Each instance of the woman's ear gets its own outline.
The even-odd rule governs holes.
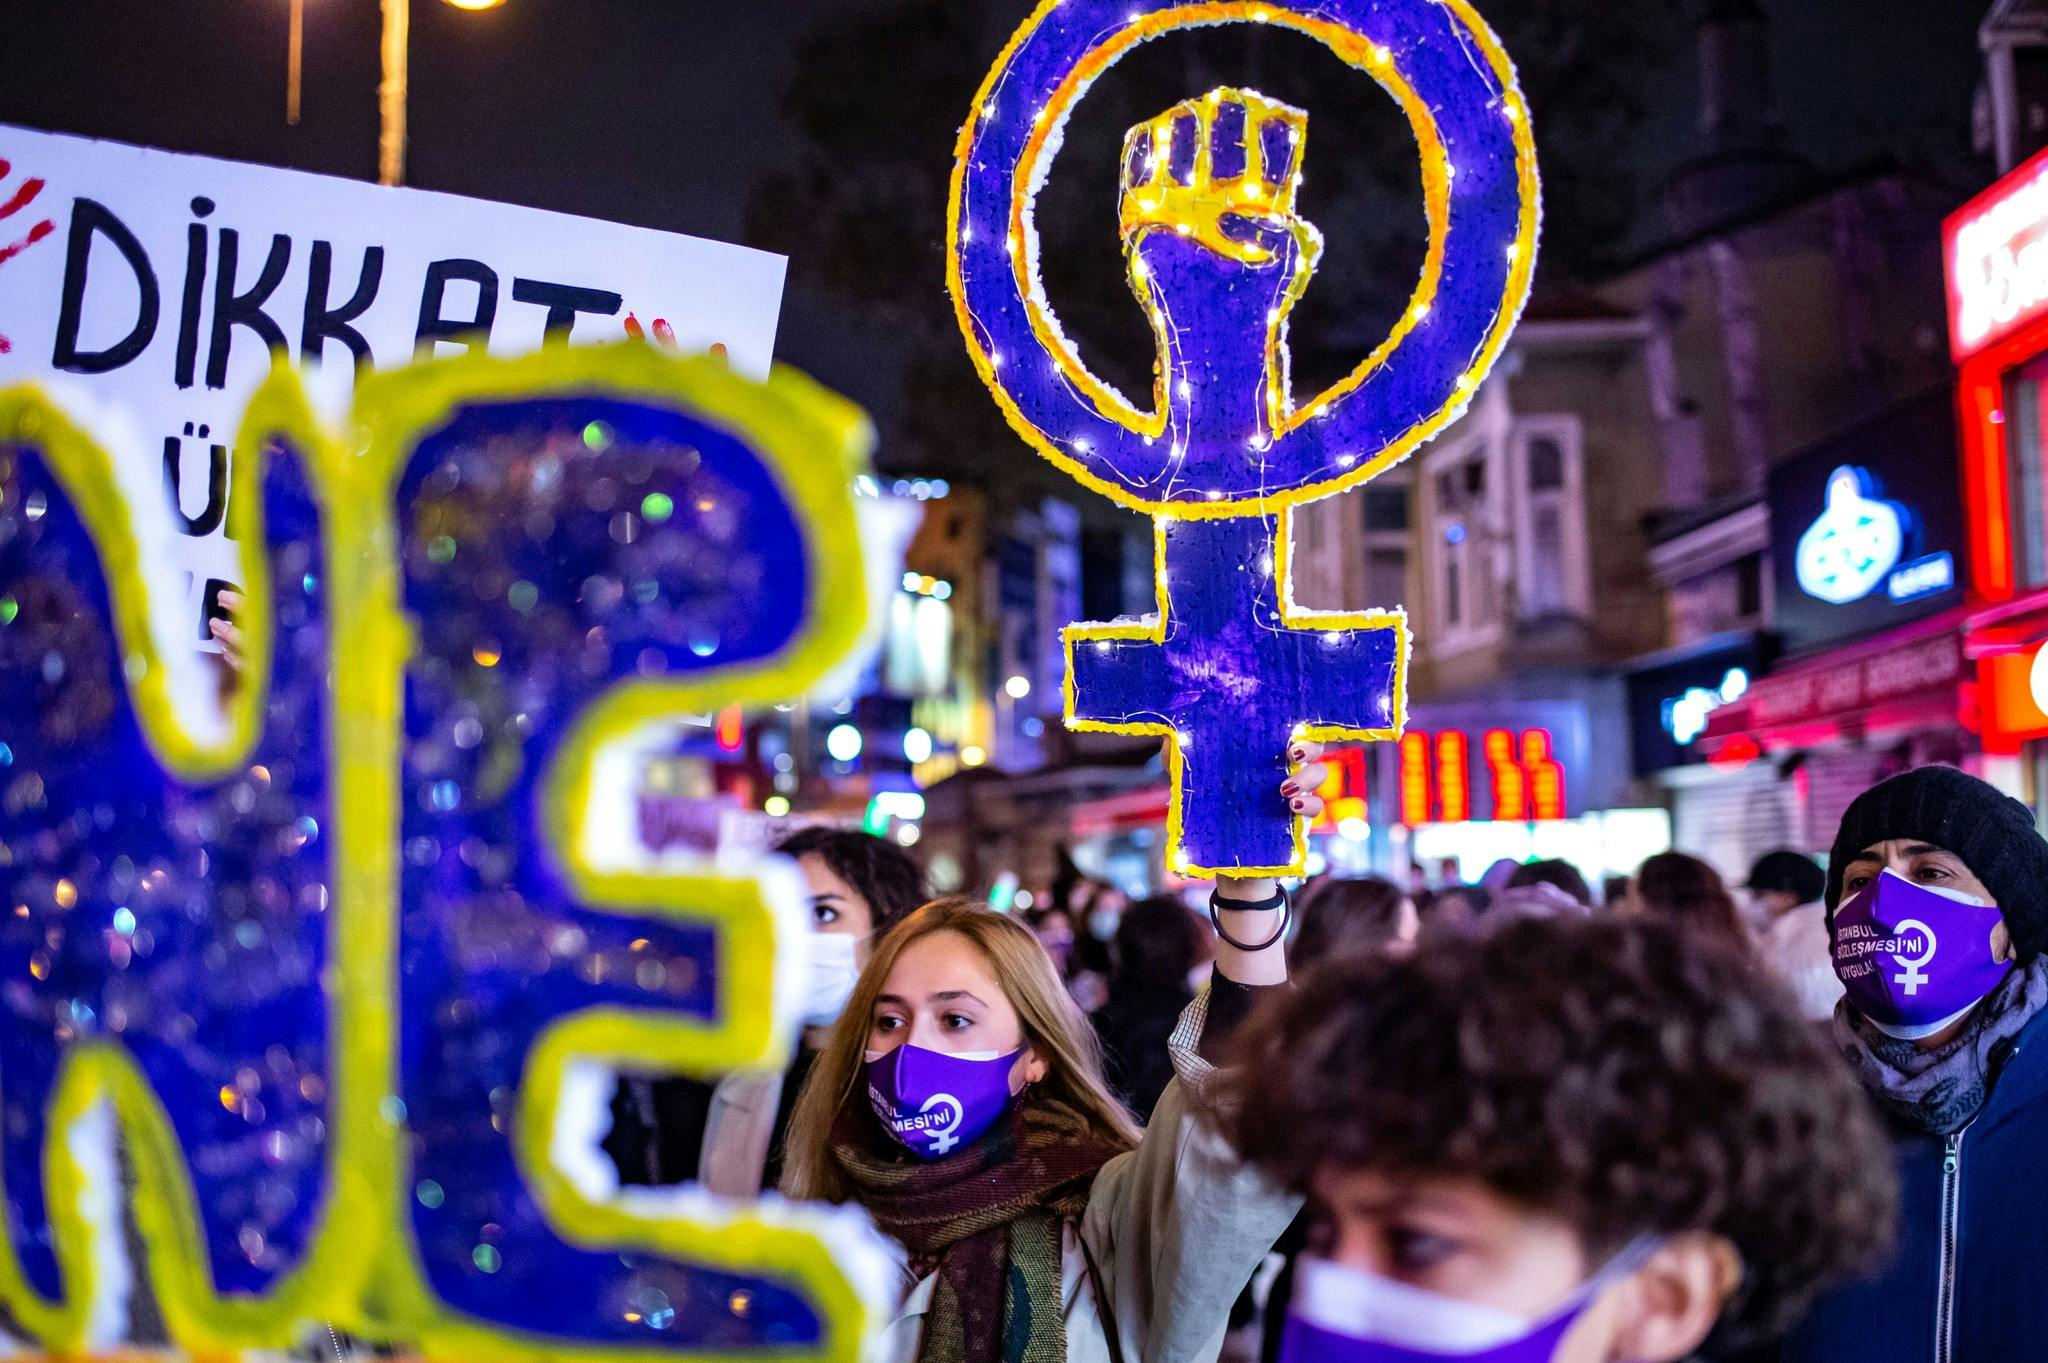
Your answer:
[[[1027,1041],[1021,1063],[1023,1086],[1028,1087],[1042,1081],[1049,1072],[1049,1065],[1041,1056],[1036,1046]]]
[[[1708,1335],[1742,1279],[1741,1260],[1733,1245],[1721,1236],[1693,1231],[1670,1238],[1626,1281],[1614,1345],[1615,1356],[1650,1363],[1674,1363],[1691,1355]]]

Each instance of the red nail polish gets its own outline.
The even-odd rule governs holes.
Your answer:
[[[1291,803],[1291,808],[1296,812],[1300,812],[1304,806],[1304,801],[1300,799],[1294,799]]]

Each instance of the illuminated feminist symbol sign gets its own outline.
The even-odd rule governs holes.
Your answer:
[[[1290,737],[1393,739],[1403,723],[1407,634],[1402,612],[1309,612],[1293,605],[1289,580],[1292,508],[1364,482],[1406,456],[1462,412],[1509,335],[1530,285],[1538,217],[1534,146],[1509,59],[1464,0],[1323,0],[1319,3],[1141,0],[1046,0],[1016,34],[983,85],[959,144],[949,219],[949,282],[972,358],[1013,426],[1038,450],[1090,488],[1155,517],[1157,616],[1067,629],[1066,720],[1077,729],[1165,736],[1172,774],[1171,855],[1178,870],[1237,875],[1296,872],[1304,863],[1303,829],[1277,794]],[[1033,204],[1075,105],[1098,76],[1137,44],[1184,27],[1234,22],[1265,23],[1306,33],[1390,90],[1407,114],[1420,148],[1429,241],[1421,280],[1393,333],[1336,386],[1297,407],[1289,386],[1288,313],[1308,286],[1322,245],[1318,230],[1295,213],[1308,116],[1248,90],[1215,89],[1133,129],[1125,145],[1119,218],[1131,285],[1151,318],[1158,346],[1152,409],[1145,411],[1090,372],[1053,317],[1041,284]]]

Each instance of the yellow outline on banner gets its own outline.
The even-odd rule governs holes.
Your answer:
[[[303,1262],[269,1295],[223,1300],[206,1273],[191,1182],[167,1120],[130,1059],[108,1044],[82,1046],[69,1058],[53,1102],[44,1181],[67,1300],[46,1303],[27,1286],[7,1237],[0,1235],[0,1300],[53,1352],[81,1352],[98,1286],[91,1262],[92,1230],[77,1204],[87,1173],[70,1157],[63,1133],[91,1103],[109,1097],[136,1156],[133,1202],[147,1252],[146,1271],[177,1347],[200,1354],[285,1346],[321,1318],[380,1339],[420,1343],[427,1357],[604,1360],[690,1359],[688,1353],[532,1337],[482,1325],[439,1304],[428,1287],[410,1227],[403,1128],[381,1109],[396,1086],[395,852],[403,677],[413,638],[400,601],[395,483],[416,445],[466,405],[572,396],[608,397],[678,410],[741,435],[767,466],[807,532],[810,625],[781,657],[672,683],[621,682],[580,715],[549,782],[550,823],[578,890],[604,903],[714,924],[727,954],[720,1023],[707,1029],[656,1014],[607,1022],[599,1039],[700,1066],[727,1068],[770,1061],[791,1037],[768,1003],[777,939],[759,880],[745,876],[607,876],[579,863],[564,806],[588,779],[588,757],[613,736],[708,696],[765,702],[802,694],[857,641],[868,603],[850,486],[873,440],[858,409],[789,370],[761,384],[738,378],[717,358],[677,360],[631,342],[606,348],[552,348],[511,360],[475,353],[360,378],[346,437],[331,434],[312,412],[299,378],[280,364],[247,403],[237,447],[256,451],[282,435],[304,461],[320,511],[330,638],[330,695],[334,881],[329,989],[332,1079],[325,1203]],[[224,772],[252,746],[268,688],[272,612],[261,522],[242,538],[250,666],[226,742],[205,746],[177,721],[149,625],[149,588],[129,511],[104,450],[31,386],[0,391],[0,438],[40,449],[81,514],[108,583],[116,635],[143,734],[173,774],[194,781]],[[774,1273],[808,1296],[824,1325],[824,1344],[785,1356],[853,1361],[870,1315],[819,1236],[739,1215],[712,1234],[568,1200],[544,1178],[532,1190],[566,1238],[579,1243],[686,1247],[709,1267]],[[236,503],[260,509],[260,459],[237,462]],[[556,1047],[579,1032],[559,1023],[540,1039]]]
[[[1036,232],[1026,230],[1026,211],[1048,167],[1042,163],[1048,139],[1098,76],[1132,47],[1178,28],[1250,21],[1300,30],[1379,83],[1402,105],[1417,139],[1429,236],[1422,276],[1400,320],[1385,339],[1345,378],[1288,414],[1273,439],[1299,426],[1362,384],[1398,347],[1435,296],[1448,224],[1448,162],[1429,109],[1376,46],[1351,29],[1290,11],[1285,0],[1219,0],[1153,12],[1119,29],[1072,70],[1048,100],[1020,159],[1011,194],[1008,232],[1018,244],[1012,263],[1033,333],[1065,377],[1087,396],[1101,415],[1137,435],[1161,436],[1168,412],[1155,372],[1155,412],[1143,413],[1089,371],[1043,302],[1038,280]],[[1460,20],[1501,84],[1503,106],[1511,111],[1521,206],[1500,311],[1462,386],[1437,409],[1372,458],[1321,482],[1247,498],[1190,501],[1150,500],[1095,474],[1025,418],[1002,384],[967,305],[961,266],[960,219],[967,166],[985,115],[1017,50],[1063,2],[1044,0],[1010,39],[980,85],[956,145],[947,216],[947,278],[956,316],[977,372],[1020,437],[1082,484],[1133,510],[1191,520],[1271,512],[1326,497],[1366,481],[1404,458],[1454,420],[1507,343],[1532,283],[1540,209],[1533,132],[1511,63],[1497,38],[1465,0],[1437,0]]]
[[[1178,873],[1196,877],[1254,878],[1296,876],[1305,868],[1307,819],[1296,815],[1293,822],[1293,859],[1288,865],[1260,867],[1210,867],[1187,860],[1183,844],[1184,760],[1178,730],[1169,723],[1082,720],[1076,717],[1074,650],[1077,643],[1120,640],[1142,640],[1163,646],[1171,614],[1165,566],[1165,534],[1178,517],[1163,514],[1154,517],[1156,614],[1144,620],[1125,623],[1086,623],[1067,626],[1061,633],[1065,666],[1062,685],[1063,721],[1073,731],[1162,738],[1166,746],[1170,784],[1167,818],[1167,865]],[[1354,612],[1311,610],[1295,606],[1291,583],[1293,510],[1285,507],[1277,513],[1275,569],[1283,627],[1305,631],[1341,631],[1387,629],[1396,630],[1391,727],[1359,730],[1330,725],[1296,724],[1292,737],[1320,742],[1397,740],[1405,727],[1408,664],[1412,640],[1402,608]]]

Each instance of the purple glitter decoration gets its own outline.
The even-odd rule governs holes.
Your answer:
[[[560,1236],[518,1168],[512,1139],[522,1078],[540,1030],[574,1011],[611,1006],[713,1022],[730,1006],[719,932],[712,926],[579,904],[541,820],[544,782],[575,720],[615,684],[774,661],[803,632],[810,593],[804,525],[763,457],[731,433],[664,406],[594,397],[472,403],[418,444],[398,485],[399,543],[406,610],[419,622],[418,650],[407,670],[402,794],[400,1091],[412,1135],[412,1178],[437,1192],[409,1207],[428,1280],[441,1300],[464,1314],[536,1335],[642,1348],[736,1351],[816,1343],[823,1327],[815,1310],[791,1284],[648,1254],[580,1246]],[[675,511],[654,522],[642,513],[650,495]]]
[[[410,1252],[438,1302],[466,1322],[590,1352],[808,1355],[828,1345],[826,1310],[793,1271],[732,1269],[701,1257],[577,1241],[546,1214],[513,1148],[527,1066],[540,1033],[567,1015],[602,1008],[715,1025],[749,1002],[732,998],[731,940],[716,922],[581,903],[542,815],[543,783],[580,718],[620,683],[780,663],[816,624],[811,515],[748,435],[654,398],[625,398],[594,393],[462,402],[412,448],[397,489],[397,553],[416,644],[406,666],[399,881],[393,888],[397,1090],[378,1099],[383,1119],[402,1124]],[[295,457],[265,453],[261,495],[276,631],[256,747],[216,779],[177,775],[160,762],[134,710],[113,598],[74,493],[39,452],[0,449],[0,1079],[0,1165],[8,1239],[31,1289],[49,1299],[80,1292],[55,1250],[53,1192],[44,1179],[53,1092],[65,1065],[87,1047],[131,1059],[172,1126],[168,1155],[189,1171],[202,1240],[150,1251],[193,1255],[222,1296],[242,1306],[282,1290],[336,1202],[334,987],[346,945],[330,901],[334,719],[329,608],[346,623],[355,602],[326,599],[322,516]],[[345,1323],[386,1328],[366,1295]]]
[[[1182,764],[1181,846],[1191,865],[1208,868],[1285,866],[1295,859],[1293,815],[1278,791],[1287,769],[1285,750],[1296,725],[1386,732],[1394,727],[1393,701],[1400,643],[1396,629],[1318,630],[1289,627],[1280,616],[1273,579],[1274,525],[1260,518],[1168,522],[1165,532],[1166,571],[1174,605],[1165,622],[1164,641],[1075,637],[1071,646],[1074,717],[1079,725],[1158,724],[1189,737],[1178,743]]]
[[[73,1290],[56,1258],[43,1164],[53,1086],[64,1063],[85,1047],[118,1048],[161,1102],[193,1182],[206,1268],[226,1296],[267,1293],[302,1260],[324,1204],[332,1069],[321,975],[328,965],[330,819],[323,750],[326,643],[317,515],[296,461],[270,459],[264,477],[264,519],[279,624],[270,687],[254,752],[214,780],[180,780],[159,761],[131,705],[108,585],[69,491],[37,453],[0,454],[0,870],[0,1162],[8,1235],[30,1285],[49,1298]]]
[[[1244,139],[1246,115],[1243,105],[1233,103],[1219,109],[1213,126],[1211,156],[1212,174],[1219,178],[1233,178],[1244,173],[1248,161]],[[1275,178],[1269,174],[1266,179]]]

